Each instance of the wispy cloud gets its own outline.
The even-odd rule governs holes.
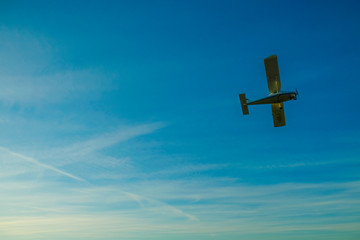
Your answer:
[[[359,227],[359,182],[325,183],[289,183],[260,185],[256,184],[244,184],[239,179],[225,178],[212,175],[192,176],[186,179],[180,176],[234,168],[231,164],[191,164],[169,167],[156,171],[143,171],[139,168],[132,168],[130,172],[123,167],[131,164],[132,155],[128,153],[118,157],[106,156],[103,150],[117,144],[124,144],[127,140],[153,133],[166,125],[162,123],[154,123],[129,126],[122,126],[111,132],[94,136],[90,139],[74,143],[67,147],[39,151],[35,158],[13,151],[8,148],[0,147],[0,152],[19,161],[23,161],[40,169],[63,175],[77,181],[65,182],[58,180],[26,182],[4,176],[0,185],[1,196],[0,201],[0,237],[7,238],[29,236],[34,238],[57,235],[63,238],[76,237],[89,239],[104,238],[117,238],[126,236],[130,238],[146,238],[150,233],[155,239],[192,234],[208,237],[212,235],[221,236],[243,236],[284,234],[290,231],[328,231],[329,235],[335,230],[339,232],[354,231]],[[283,166],[279,163],[276,167],[298,167],[303,165]],[[88,184],[76,184],[85,180],[89,180]]]
[[[86,182],[85,180],[81,178],[67,172],[61,170],[52,166],[42,163],[35,159],[9,150],[9,149],[2,147],[0,147],[0,150],[8,153],[14,157],[19,158],[27,162],[29,162],[36,165],[37,166],[47,169],[68,177],[74,179],[78,181]]]
[[[61,149],[60,151],[65,154],[70,154],[74,156],[83,155],[98,151],[105,148],[113,145],[120,142],[125,141],[132,138],[152,133],[157,130],[164,127],[166,124],[158,122],[156,123],[146,124],[131,126],[123,126],[119,128],[112,132],[93,137],[92,139],[86,141],[73,144],[72,146]]]
[[[76,164],[81,168],[85,163],[77,159],[88,159],[94,157],[99,161],[105,160],[105,166],[116,169],[120,166],[129,161],[129,157],[124,157],[120,164],[119,159],[108,156],[103,156],[98,152],[100,150],[126,140],[151,133],[165,126],[163,123],[154,123],[128,127],[130,126],[122,127],[114,132],[100,135],[89,140],[74,144],[65,148],[52,150],[44,154],[37,154],[42,156],[42,159],[49,161],[46,157],[58,159],[67,159],[61,164]],[[78,201],[86,205],[91,204],[97,204],[96,199],[101,202],[101,196],[106,195],[109,199],[114,198],[116,202],[132,201],[137,202],[142,209],[146,212],[154,212],[161,215],[168,215],[182,218],[190,220],[197,220],[197,217],[163,201],[158,200],[156,197],[150,197],[137,193],[132,192],[130,188],[125,191],[118,188],[97,187],[96,185],[92,185],[88,189],[80,190],[81,195],[85,193],[93,195],[85,198],[78,197]],[[36,159],[10,150],[0,146],[0,151],[7,153],[11,157],[25,161],[41,168],[49,170],[79,181],[85,182],[85,180],[68,172]],[[57,208],[62,208],[60,203],[49,206],[44,206],[39,202],[29,200],[28,203],[33,203],[26,207],[32,211],[48,211],[56,213],[62,211]],[[93,173],[94,168],[87,173],[90,179]],[[64,194],[68,200],[68,194]],[[72,197],[77,194],[71,193]],[[41,197],[42,200],[48,197]],[[101,172],[106,175],[107,172]],[[121,194],[127,198],[121,197]],[[89,199],[93,199],[89,203]],[[15,202],[11,200],[12,204]]]
[[[1,206],[7,209],[0,218],[0,228],[4,229],[0,235],[11,236],[26,235],[34,238],[54,233],[64,236],[83,237],[86,232],[89,239],[101,237],[115,238],[121,236],[141,237],[150,234],[162,237],[175,235],[198,234],[203,235],[214,234],[221,236],[225,234],[234,233],[242,235],[273,234],[286,233],[292,231],[327,231],[330,235],[334,232],[356,231],[359,226],[359,182],[329,183],[310,184],[306,183],[292,183],[268,185],[248,185],[220,180],[215,178],[201,181],[148,181],[128,183],[127,185],[67,187],[61,186],[54,187],[53,183],[39,183],[31,186],[32,191],[27,191],[29,183],[8,186],[6,182],[0,184],[0,190],[4,193],[9,193],[0,198]],[[190,200],[196,194],[200,198],[195,202]],[[27,194],[23,195],[24,189]]]
[[[54,72],[34,74],[29,76],[25,73],[19,73],[19,72],[8,75],[1,74],[0,76],[2,80],[2,87],[0,91],[0,101],[6,104],[18,104],[26,106],[52,104],[61,102],[66,103],[70,101],[80,100],[83,98],[93,99],[100,95],[104,91],[110,90],[112,88],[103,83],[104,79],[109,83],[113,80],[113,76],[103,74],[91,69],[86,69],[82,70],[59,70]]]
[[[217,170],[229,167],[229,164],[190,164],[184,165],[185,164],[156,172],[150,175],[152,175],[161,176],[178,175],[188,174],[200,172],[205,172]]]
[[[0,43],[1,47],[0,58],[0,77],[2,82],[2,86],[0,90],[0,102],[11,105],[16,104],[24,106],[33,106],[73,101],[76,99],[88,98],[93,98],[100,95],[103,91],[107,91],[114,88],[112,83],[115,77],[113,73],[107,73],[91,68],[75,70],[69,67],[58,65],[58,56],[56,56],[56,49],[51,40],[43,37],[36,36],[26,31],[15,30],[11,30],[4,28],[0,28]]]
[[[20,159],[43,169],[47,169],[67,177],[80,181],[85,181],[84,178],[79,177],[61,168],[66,165],[72,165],[72,173],[85,167],[90,167],[86,173],[86,176],[91,179],[96,179],[99,174],[104,176],[106,178],[107,171],[110,171],[114,169],[127,168],[123,170],[129,170],[130,157],[126,156],[120,158],[104,155],[99,151],[103,149],[127,140],[151,133],[165,126],[164,122],[131,126],[124,126],[120,127],[113,132],[102,134],[81,142],[75,143],[68,147],[47,150],[37,152],[36,158],[27,156],[24,154],[16,152],[4,147],[0,147],[0,151],[8,154],[13,158]],[[27,171],[26,169],[22,168],[16,172],[22,173]],[[97,168],[101,165],[101,169]],[[9,160],[4,159],[5,162]]]
[[[178,208],[177,208],[166,203],[152,198],[141,196],[140,195],[124,191],[121,192],[124,194],[138,203],[139,203],[140,206],[144,208],[153,209],[154,212],[158,214],[171,213],[171,215],[179,216],[180,217],[184,217],[190,220],[199,220],[196,216],[186,213]]]
[[[101,153],[101,150],[137,137],[150,134],[166,126],[166,124],[157,121],[156,123],[144,124],[129,126],[127,125],[119,127],[113,131],[108,133],[98,135],[86,140],[71,144],[70,146],[59,148],[51,149],[38,154],[41,159],[45,158],[56,166],[62,166],[75,163],[92,164],[99,166],[112,168],[116,165],[120,165],[122,166],[130,161],[130,157],[125,155],[120,158],[105,155]]]

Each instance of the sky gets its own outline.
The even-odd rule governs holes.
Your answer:
[[[71,240],[94,239],[175,239],[219,240],[242,239],[360,239],[360,110],[358,97],[360,73],[358,69],[360,64],[360,5],[358,1],[247,1],[213,0],[175,1],[171,0],[97,1],[20,1],[0,0],[0,238],[8,240],[38,239]],[[278,56],[282,90],[299,90],[298,100],[284,103],[286,126],[274,129],[270,105],[249,106],[249,116],[243,116],[238,95],[244,92],[250,100],[267,96],[268,91],[263,59],[274,54]]]

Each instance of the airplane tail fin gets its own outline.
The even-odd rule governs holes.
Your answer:
[[[241,103],[242,111],[244,115],[248,115],[249,114],[247,102],[245,95],[246,94],[239,94],[240,101]]]

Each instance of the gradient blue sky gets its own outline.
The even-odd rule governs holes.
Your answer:
[[[355,1],[75,1],[1,1],[0,8],[0,239],[28,239],[220,239],[360,239],[360,110],[358,96],[360,85],[360,4]],[[270,105],[252,106],[248,117],[242,115],[238,94],[244,92],[252,99],[268,94],[263,58],[277,53],[283,90],[299,89],[299,100],[285,103],[286,127],[273,128]]]

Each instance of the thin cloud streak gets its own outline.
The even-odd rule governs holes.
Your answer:
[[[97,136],[93,137],[92,139],[72,144],[71,146],[52,150],[42,153],[40,157],[56,159],[57,160],[53,162],[58,166],[66,165],[67,164],[81,161],[85,159],[86,161],[93,156],[99,154],[98,151],[116,144],[133,138],[152,133],[166,126],[165,124],[160,122],[145,124],[134,126],[124,126],[113,132],[104,134]],[[95,157],[98,159],[102,157],[98,155]]]
[[[178,208],[177,208],[166,203],[161,201],[146,197],[138,195],[133,193],[122,191],[122,193],[126,195],[130,198],[137,202],[138,202],[141,207],[145,207],[145,202],[147,202],[151,204],[152,205],[158,206],[159,209],[155,210],[158,212],[170,212],[177,216],[184,217],[185,217],[190,220],[194,221],[198,221],[199,220],[196,216],[186,213]]]
[[[132,138],[151,133],[165,126],[165,124],[161,123],[154,123],[150,124],[145,124],[136,126],[122,127],[118,130],[112,133],[107,133],[84,142],[78,143],[68,148],[64,149],[64,152],[70,152],[80,154],[84,154],[100,150],[113,145],[119,142],[125,141]]]
[[[10,154],[21,159],[34,164],[40,167],[42,167],[51,170],[60,174],[76,180],[78,181],[85,182],[87,181],[81,178],[64,171],[61,170],[52,166],[42,163],[35,159],[18,153],[12,151],[3,147],[0,147],[0,151],[1,150]]]

